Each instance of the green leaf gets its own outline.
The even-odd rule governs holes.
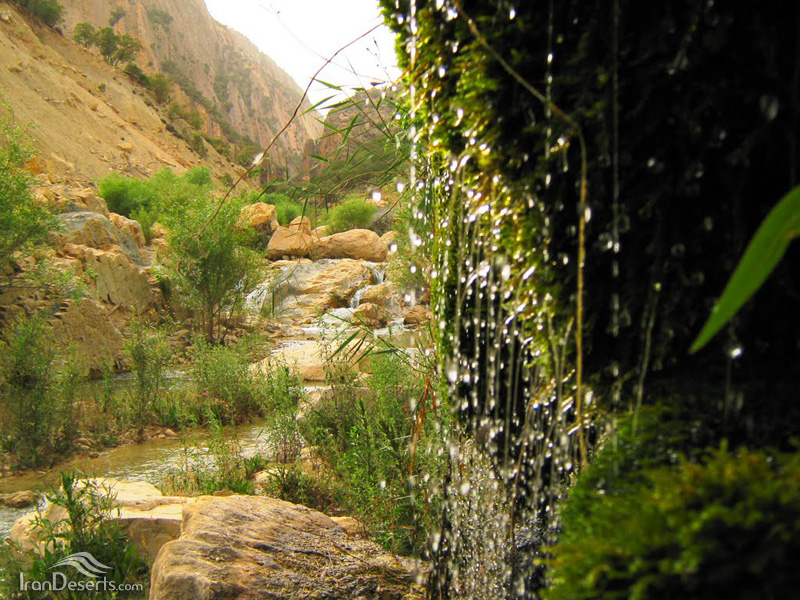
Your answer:
[[[769,213],[748,245],[741,259],[705,325],[691,347],[690,353],[693,354],[706,345],[710,340],[736,313],[741,307],[761,286],[774,269],[786,251],[790,242],[800,234],[800,185],[790,191]]]

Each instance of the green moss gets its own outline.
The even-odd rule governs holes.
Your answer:
[[[641,600],[682,598],[691,599],[720,598],[732,599],[793,597],[800,581],[795,558],[800,550],[800,460],[797,455],[744,451],[734,454],[722,447],[701,464],[682,461],[678,467],[645,470],[639,482],[629,484],[627,494],[607,493],[604,487],[595,488],[591,504],[574,490],[564,512],[564,530],[560,542],[553,549],[553,584],[545,596],[549,600],[589,598],[599,600],[629,598]]]

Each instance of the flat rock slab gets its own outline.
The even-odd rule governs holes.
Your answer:
[[[203,497],[184,507],[181,538],[164,544],[153,567],[150,600],[235,600],[342,599],[381,600],[422,599],[422,590],[415,582],[414,563],[391,555],[370,541],[353,538],[332,519],[312,509],[271,498],[247,496],[230,496],[225,498]]]

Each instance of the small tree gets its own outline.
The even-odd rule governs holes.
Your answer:
[[[217,201],[206,193],[180,206],[173,207],[167,220],[171,232],[170,245],[173,252],[172,270],[175,274],[179,289],[184,293],[188,301],[198,309],[206,339],[210,342],[223,341],[225,333],[222,329],[223,319],[242,307],[246,296],[259,283],[259,258],[247,245],[251,234],[236,228],[240,205],[229,201],[217,211]]]
[[[117,36],[116,49],[113,53],[111,63],[116,65],[122,62],[128,62],[133,61],[137,53],[142,49],[142,45],[138,40],[127,34],[123,34],[122,36]]]
[[[150,85],[156,100],[160,104],[165,104],[170,100],[172,92],[172,83],[169,77],[162,72],[158,72],[150,77]]]
[[[97,30],[96,34],[95,43],[106,62],[112,63],[113,58],[118,49],[118,42],[119,38],[111,27],[104,27]]]
[[[88,48],[95,44],[97,37],[97,31],[89,22],[81,22],[76,24],[73,35],[73,40],[78,43]]]
[[[48,213],[35,203],[30,191],[31,176],[24,168],[26,160],[32,157],[32,153],[26,146],[19,130],[4,121],[0,115],[0,269],[5,268],[11,258],[12,253],[23,248],[30,243],[42,237],[51,225],[52,219]]]

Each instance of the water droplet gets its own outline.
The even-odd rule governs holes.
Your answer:
[[[741,344],[735,344],[730,348],[728,353],[730,358],[735,360],[741,357],[743,353],[743,348]]]
[[[370,196],[373,202],[380,202],[382,197],[381,191],[376,189],[376,190],[371,191]]]
[[[591,220],[592,216],[592,212],[590,207],[586,206],[584,210],[584,219],[585,223],[587,223]]]
[[[764,115],[767,121],[771,121],[776,118],[779,111],[779,101],[777,97],[773,95],[762,95],[759,100],[759,108]]]
[[[509,12],[509,19],[511,20],[515,19],[517,13],[516,12],[515,8],[512,7]]]
[[[394,243],[394,242],[390,244],[389,248],[392,253],[397,252],[398,247],[397,243]]]

